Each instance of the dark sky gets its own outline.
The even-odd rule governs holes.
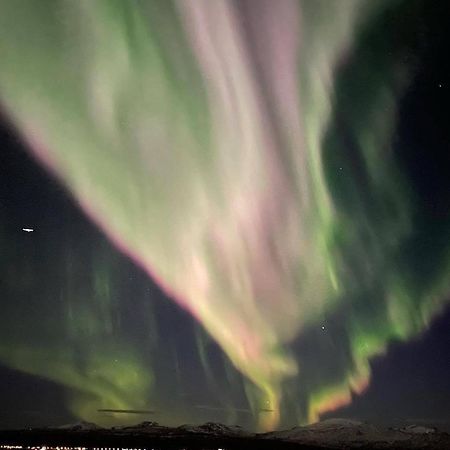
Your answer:
[[[373,378],[370,386],[364,395],[354,398],[352,404],[339,411],[339,416],[353,418],[363,417],[367,420],[374,422],[381,422],[389,424],[404,421],[415,423],[422,421],[434,423],[439,427],[448,430],[450,419],[449,405],[450,401],[450,394],[448,386],[448,381],[450,377],[450,365],[448,359],[450,341],[449,330],[450,312],[448,311],[436,320],[428,331],[408,344],[392,344],[386,355],[378,358],[373,363]],[[329,417],[336,416],[336,413],[330,413]]]
[[[428,222],[426,231],[430,235],[423,240],[422,248],[418,249],[419,255],[438,253],[442,242],[433,242],[441,227],[448,229],[448,214],[450,202],[450,131],[448,126],[450,93],[450,60],[444,56],[450,44],[450,34],[446,24],[449,13],[444,2],[429,2],[417,33],[419,55],[414,82],[402,101],[398,129],[396,150],[404,162],[414,181],[417,195],[421,202],[423,210],[422,220]],[[352,404],[342,409],[339,414],[350,417],[362,417],[376,421],[412,420],[425,419],[448,426],[450,413],[450,311],[447,307],[426,332],[407,343],[396,343],[389,346],[387,354],[373,360],[373,378],[370,386],[365,394],[355,398]],[[417,58],[417,54],[412,54],[410,58]]]
[[[337,270],[347,288],[334,306],[307,323],[291,340],[287,355],[300,363],[298,375],[284,382],[281,391],[293,394],[282,405],[282,426],[291,426],[311,416],[311,405],[338,405],[341,392],[351,403],[322,417],[343,416],[374,421],[425,420],[446,428],[450,422],[450,311],[449,306],[450,202],[450,34],[446,0],[397,2],[372,19],[355,37],[355,44],[332,73],[335,90],[322,150],[326,185],[341,222],[329,239],[335,244],[338,266],[353,268]],[[8,118],[5,106],[0,127],[0,428],[62,424],[84,419],[111,425],[136,420],[136,416],[107,417],[96,409],[153,410],[141,419],[168,423],[219,421],[253,427],[264,421],[265,408],[271,413],[271,390],[263,404],[250,369],[237,358],[233,366],[228,357],[244,343],[245,334],[236,333],[233,349],[219,340],[215,327],[229,311],[216,303],[216,320],[207,333],[194,317],[198,312],[193,307],[184,309],[171,300],[136,262],[140,260],[118,239],[123,254],[107,239],[115,236],[101,220],[98,228],[83,212],[80,203],[89,204],[87,194],[99,192],[88,169],[80,172],[92,185],[81,194],[71,176],[54,164],[57,177],[37,162],[23,136],[25,127]],[[260,71],[256,82],[265,100],[276,139],[283,141],[270,88],[272,81],[257,43],[262,39],[252,21],[252,1],[242,1],[235,8],[245,30],[253,63]],[[187,54],[171,45],[163,26],[153,24],[168,80],[181,60],[187,67]],[[112,192],[118,197],[143,186],[151,176],[133,165],[136,177],[114,178],[111,183],[130,188]],[[386,153],[372,160],[362,147],[370,132]],[[54,36],[50,12],[35,29],[38,37]],[[261,361],[277,355],[286,362],[280,348],[262,345]],[[408,81],[392,103],[378,101],[404,80]],[[173,18],[171,9],[155,0],[162,23]],[[0,104],[13,105],[0,75]],[[391,287],[395,295],[404,296],[402,307],[392,313]],[[351,393],[367,375],[371,372],[370,383],[362,394]],[[138,61],[140,48],[129,29],[128,43]],[[0,33],[5,46],[23,42]],[[42,53],[39,62],[50,71],[56,70]],[[193,180],[203,180],[200,166],[193,167]],[[277,317],[268,301],[262,315]],[[165,230],[149,224],[149,233],[164,235]],[[366,348],[374,348],[369,366],[365,367]],[[93,202],[97,208],[90,217],[101,217],[102,204]],[[194,119],[196,132],[205,125],[200,117]],[[409,214],[410,229],[403,228],[404,214]],[[265,336],[267,324],[280,325],[269,320],[258,330]],[[220,325],[235,332],[235,325],[225,321]],[[386,128],[393,128],[388,140],[381,138]],[[286,190],[275,191],[275,198],[287,197]],[[170,203],[172,196],[151,199]],[[150,173],[158,179],[174,174]],[[182,82],[197,87],[187,75]],[[17,70],[16,60],[9,59],[9,66]],[[384,325],[396,313],[396,323]],[[124,9],[127,26],[133,21]],[[287,308],[289,303],[280,302],[276,308]],[[136,204],[146,204],[136,193]],[[122,120],[118,133],[127,131]],[[183,106],[189,107],[190,98],[187,94]],[[137,63],[132,70],[146,70]]]
[[[152,353],[154,369],[161,373],[157,392],[170,412],[171,401],[178,406],[193,397],[201,405],[208,405],[210,394],[202,365],[198,358],[199,339],[208,339],[194,330],[193,319],[170,301],[158,288],[147,275],[124,256],[117,252],[81,212],[69,194],[30,157],[11,126],[3,120],[0,133],[2,145],[1,160],[1,210],[4,220],[2,238],[9,255],[2,260],[6,276],[3,281],[3,315],[14,321],[9,330],[3,330],[11,344],[10,352],[16,351],[13,345],[24,335],[27,342],[35,337],[45,357],[35,363],[40,366],[50,363],[57,339],[78,351],[81,366],[86,343],[71,340],[64,332],[63,317],[67,314],[62,304],[65,290],[88,295],[88,301],[95,301],[97,286],[91,271],[105,270],[105,280],[115,300],[119,302],[116,320],[120,320],[119,328],[123,329],[132,346]],[[36,376],[13,370],[2,364],[0,372],[0,386],[3,412],[0,416],[2,428],[69,423],[78,420],[67,410],[65,389],[47,379],[52,377],[44,370],[43,376]],[[208,353],[213,366],[211,370],[221,371],[223,364],[219,349],[210,342]],[[93,344],[97,352],[108,351],[114,355],[121,343],[112,341],[112,349]],[[143,405],[135,409],[150,410],[145,399]],[[101,314],[94,326],[108,319]],[[83,323],[79,317],[70,317],[69,321]],[[149,328],[149,317],[159,322]],[[237,382],[238,401],[243,394]],[[21,230],[27,227],[35,229],[30,234]],[[158,349],[149,349],[156,338]],[[51,342],[40,342],[46,334]],[[193,408],[193,415],[198,416],[200,410]],[[205,419],[215,415],[208,410]],[[46,322],[45,314],[50,314],[51,318]],[[112,406],[108,403],[104,403],[104,409]],[[47,296],[57,297],[51,301]],[[159,419],[162,411],[157,410]]]

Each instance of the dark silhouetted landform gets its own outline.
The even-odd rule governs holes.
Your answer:
[[[160,425],[155,422],[144,422],[139,425],[108,429],[99,427],[94,424],[86,423],[56,428],[4,431],[0,431],[0,448],[35,448],[78,447],[97,450],[112,450],[127,449],[142,450],[146,449],[225,450],[277,450],[338,449],[381,450],[385,449],[404,450],[416,449],[443,450],[450,450],[450,434],[440,431],[435,428],[421,425],[410,425],[398,428],[376,426],[362,422],[339,419],[332,419],[308,426],[291,428],[293,429],[266,433],[250,433],[237,426],[227,426],[215,423],[208,423],[199,426],[187,425],[173,428]]]

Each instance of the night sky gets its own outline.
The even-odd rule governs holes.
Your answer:
[[[215,421],[257,429],[283,428],[335,416],[377,421],[415,420],[449,426],[450,412],[450,75],[448,14],[446,0],[135,0],[0,0],[0,428],[58,425],[85,420],[109,426],[152,420],[169,425]]]

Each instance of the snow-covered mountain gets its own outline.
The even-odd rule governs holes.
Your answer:
[[[54,428],[38,429],[34,430],[0,431],[0,442],[21,442],[29,446],[39,443],[46,442],[59,444],[59,441],[68,443],[73,442],[88,447],[96,447],[100,441],[105,447],[127,447],[144,448],[154,444],[159,448],[166,448],[170,443],[170,448],[211,448],[219,448],[256,450],[275,449],[364,449],[378,449],[416,450],[426,448],[430,450],[450,450],[450,434],[442,432],[431,426],[422,424],[406,424],[393,426],[377,425],[355,420],[341,419],[330,419],[307,426],[300,426],[287,430],[264,433],[250,433],[237,426],[229,426],[218,423],[209,422],[202,425],[184,425],[177,427],[162,426],[156,422],[143,422],[134,426],[118,427],[110,429],[102,428],[92,423],[85,422]]]

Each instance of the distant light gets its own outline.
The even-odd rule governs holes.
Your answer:
[[[323,324],[321,327],[322,330],[325,330],[325,326]]]
[[[32,228],[22,228],[22,231],[27,232],[32,232],[35,230]]]

